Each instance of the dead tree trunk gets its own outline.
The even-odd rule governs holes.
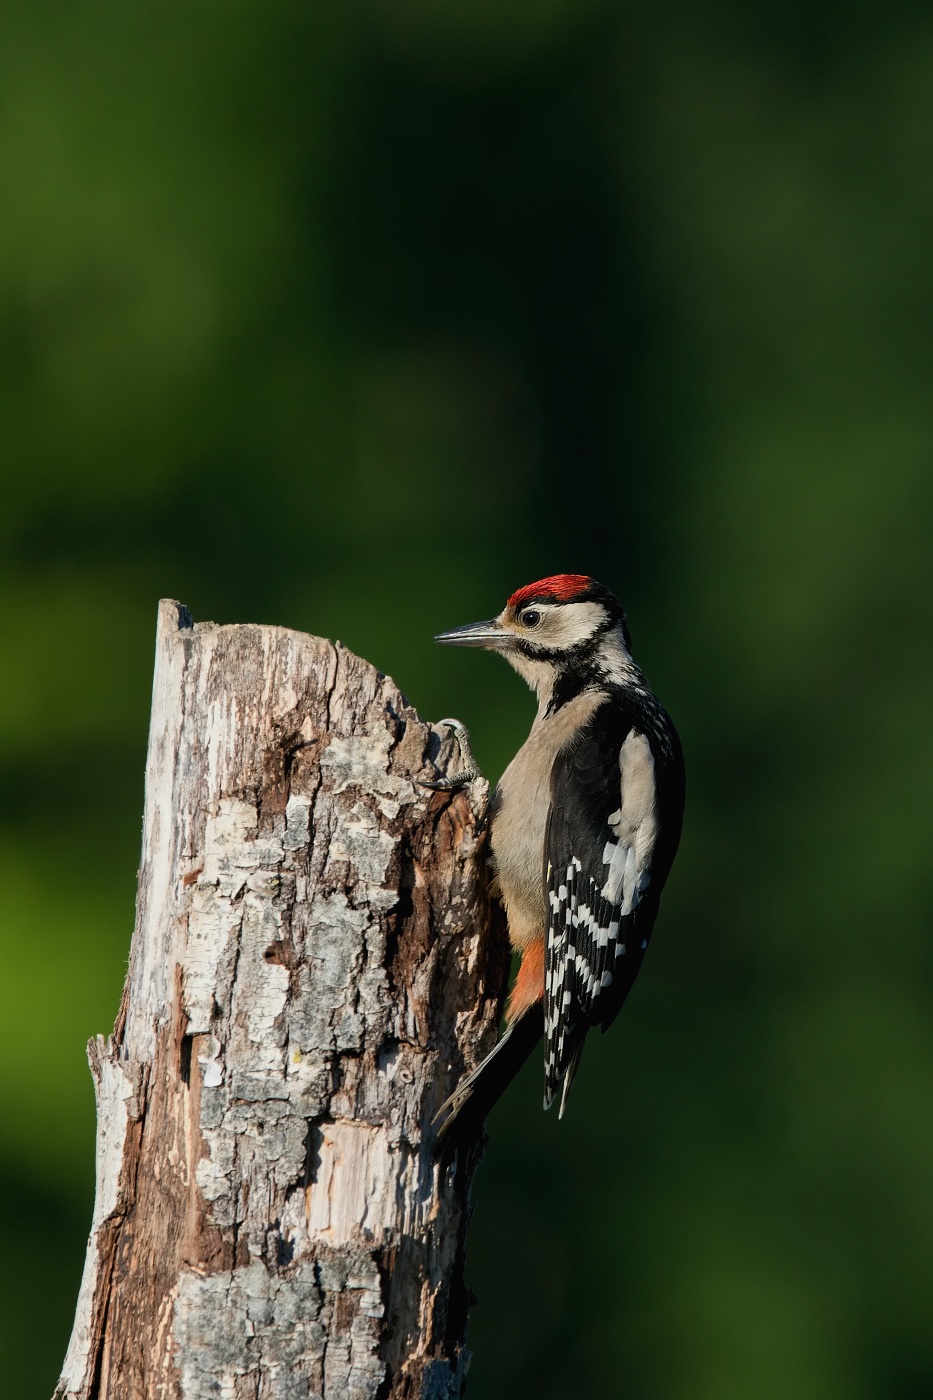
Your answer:
[[[193,625],[185,607],[163,601],[159,617],[137,918],[123,1000],[113,1036],[88,1047],[98,1100],[97,1194],[75,1325],[56,1396],[63,1400],[275,1400],[459,1396],[466,1366],[464,1252],[474,1160],[459,1177],[441,1177],[431,1160],[432,1116],[457,1078],[493,1042],[507,965],[501,940],[492,935],[482,872],[486,785],[450,797],[415,786],[456,760],[456,740],[422,722],[391,681],[339,645],[274,627]]]

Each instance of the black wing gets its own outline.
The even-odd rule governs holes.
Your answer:
[[[679,840],[684,786],[680,745],[670,719],[652,696],[641,696],[625,705],[607,701],[594,715],[581,736],[558,755],[551,777],[551,803],[545,844],[550,918],[547,947],[545,993],[545,1107],[549,1106],[563,1080],[561,1115],[589,1027],[600,1023],[604,1030],[617,1014],[639,971],[657,911],[660,894]]]

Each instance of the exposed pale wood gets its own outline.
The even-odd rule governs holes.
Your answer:
[[[432,1115],[458,1078],[493,1042],[507,968],[504,940],[492,933],[483,872],[486,790],[482,781],[452,797],[420,789],[414,780],[459,766],[455,739],[420,721],[391,681],[337,644],[273,627],[197,625],[179,603],[160,604],[137,917],[123,1002],[113,1036],[88,1047],[98,1100],[97,1195],[74,1331],[56,1396],[70,1400],[278,1400],[458,1397],[467,1361],[464,1247],[474,1160],[457,1178],[440,1176],[430,1157]]]

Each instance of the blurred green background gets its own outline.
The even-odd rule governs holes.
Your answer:
[[[593,572],[626,600],[637,656],[682,729],[690,776],[686,832],[646,969],[614,1033],[590,1046],[567,1120],[540,1113],[537,1064],[496,1111],[471,1234],[473,1397],[581,1400],[916,1400],[933,1395],[933,1047],[929,793],[933,771],[933,14],[925,4],[755,0],[637,5],[595,0],[369,0],[197,3],[34,0],[5,9],[0,50],[0,415],[2,419],[0,845],[0,1352],[4,1394],[26,1400],[50,1395],[70,1330],[92,1200],[94,1116],[84,1040],[113,1026],[132,927],[156,599],[181,597],[199,620],[276,622],[337,637],[393,675],[423,714],[467,719],[486,773],[497,776],[529,726],[532,698],[496,658],[432,648],[433,631],[490,615],[516,586],[553,571]]]

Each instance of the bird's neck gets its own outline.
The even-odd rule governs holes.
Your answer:
[[[644,677],[632,657],[620,626],[602,634],[589,645],[582,645],[572,650],[560,661],[536,658],[518,653],[509,656],[509,661],[535,692],[538,700],[537,724],[582,693],[624,691],[645,695],[649,693]]]

